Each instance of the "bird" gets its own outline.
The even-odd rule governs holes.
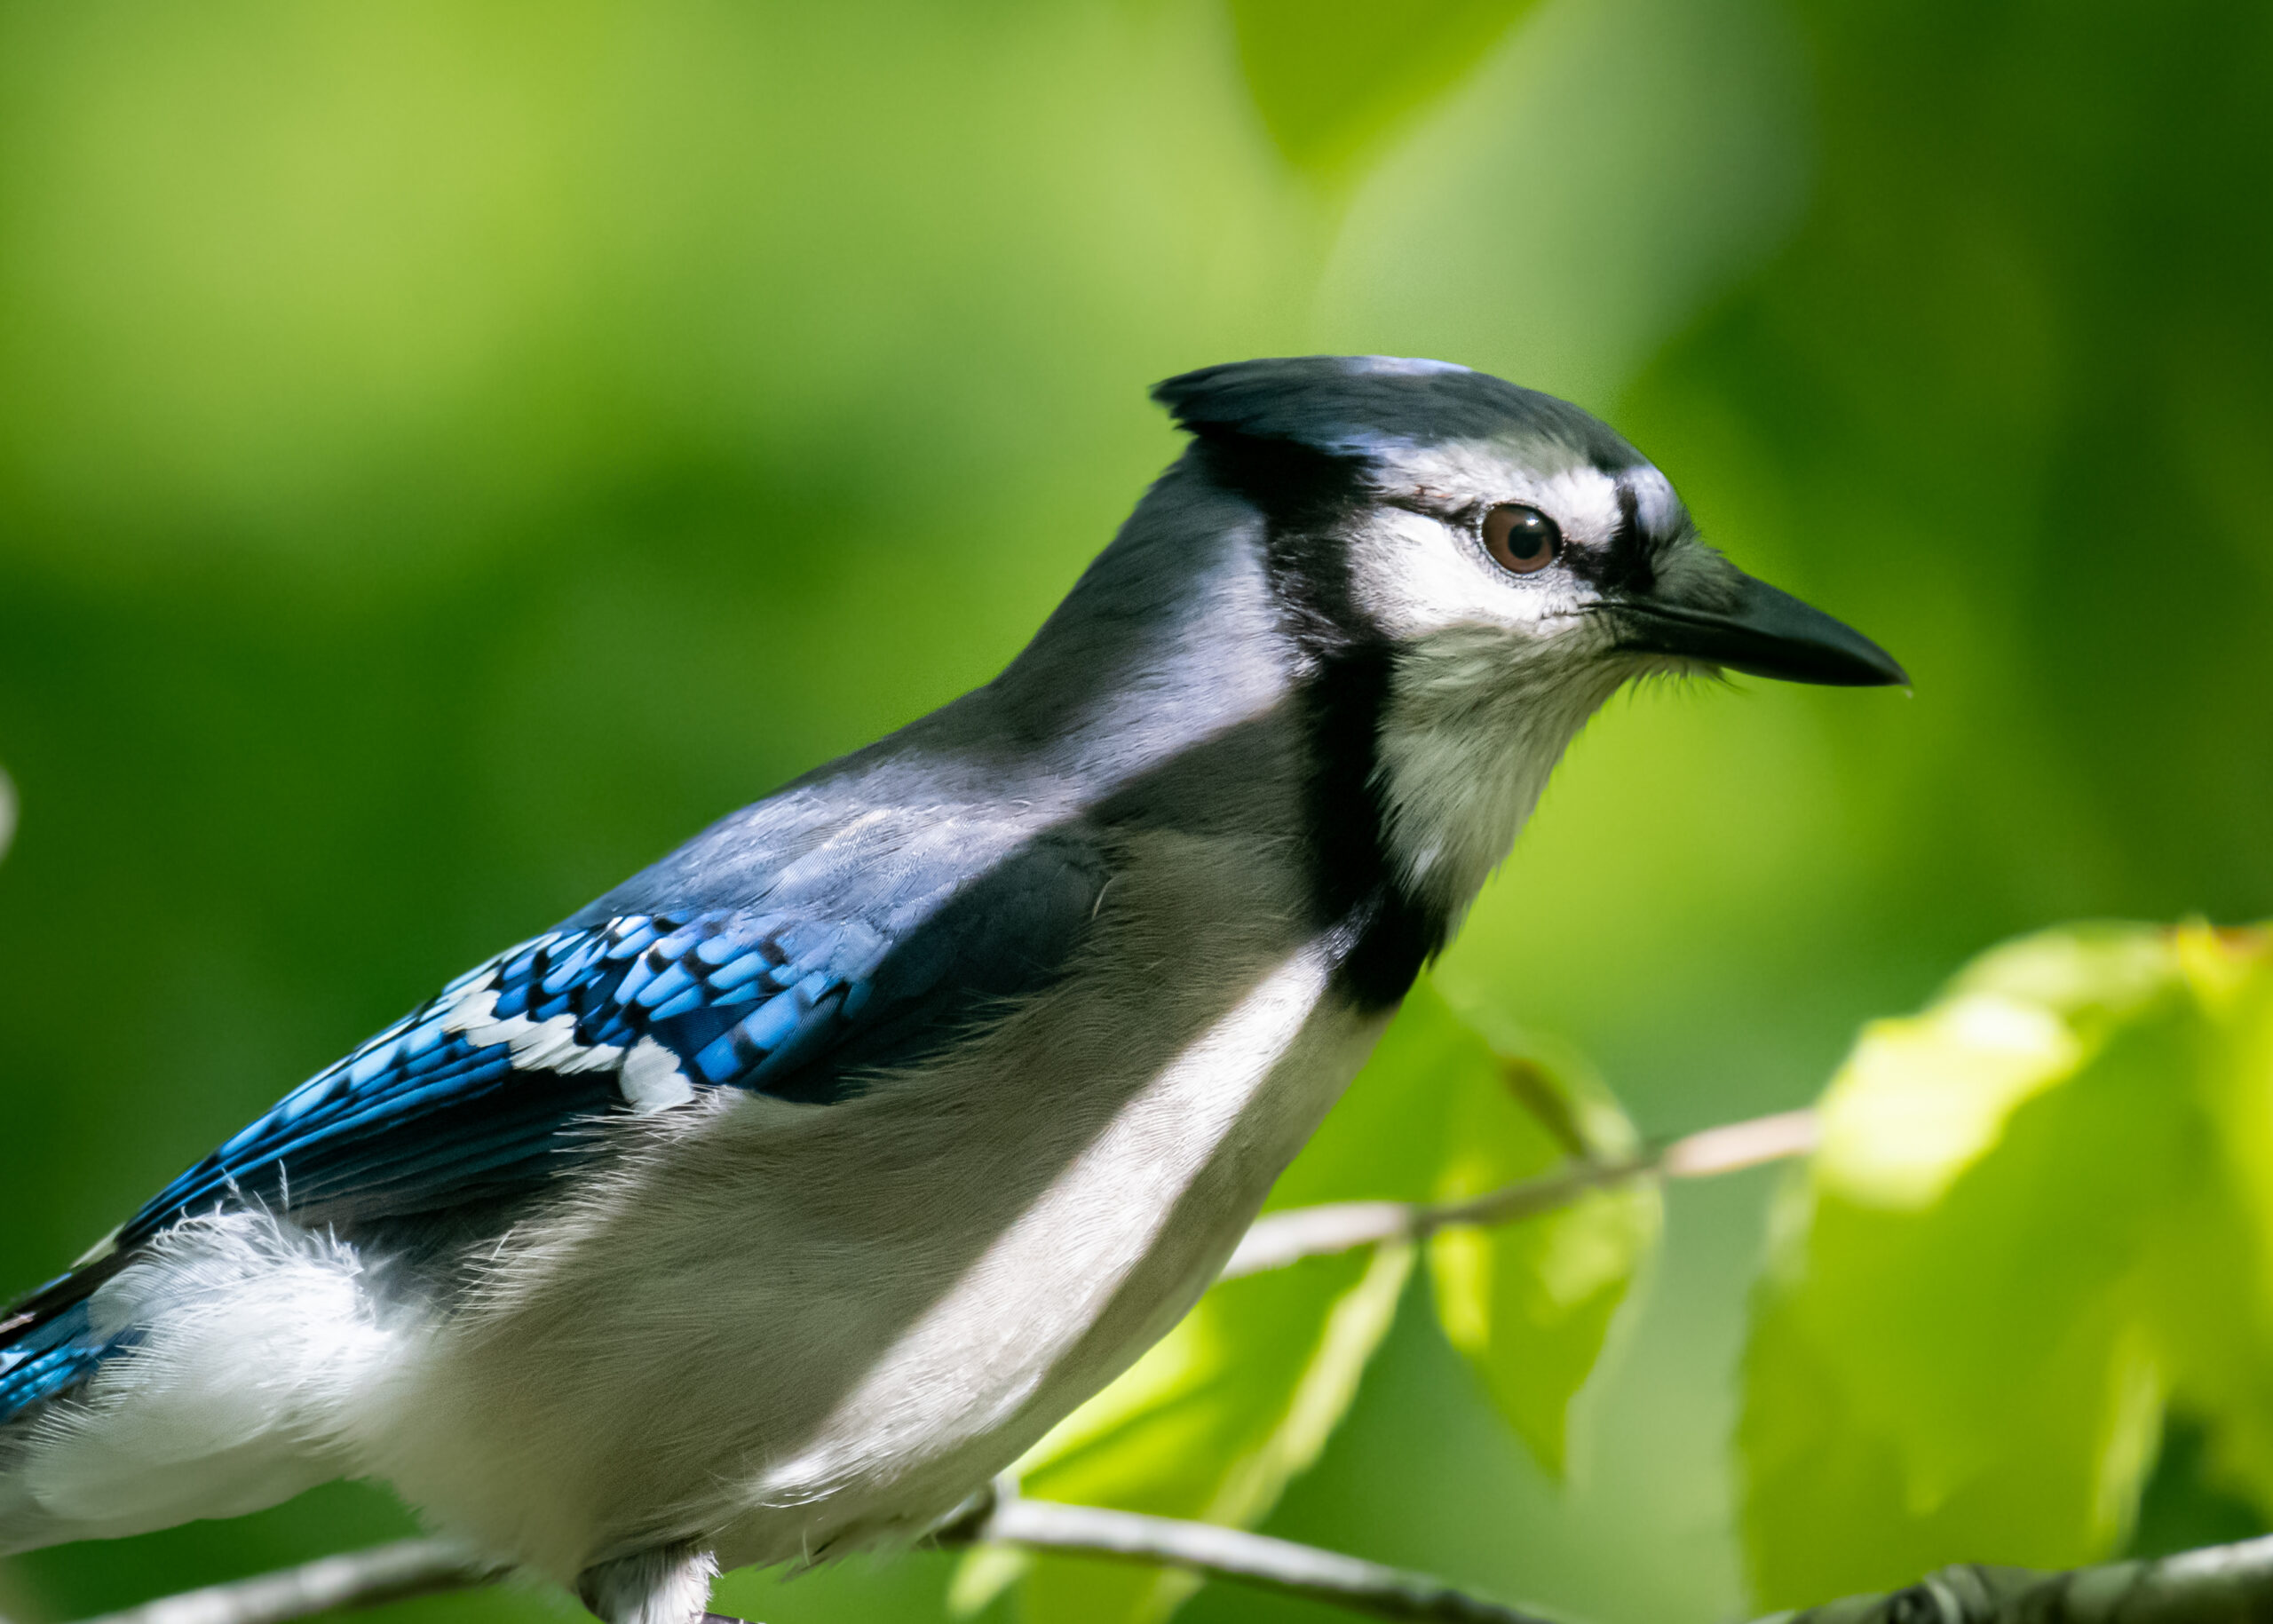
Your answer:
[[[249,1512],[339,1476],[384,1481],[433,1528],[487,1559],[567,1585],[607,1624],[696,1624],[722,1568],[816,1562],[933,1529],[1170,1328],[1197,1298],[1514,842],[1570,740],[1621,685],[1647,675],[1740,673],[1833,685],[1907,685],[1902,667],[1859,632],[1741,571],[1707,543],[1664,474],[1581,408],[1445,361],[1312,355],[1209,366],[1153,388],[1187,440],[1026,647],[992,681],[719,821],[555,926],[489,959],[293,1090],[0,1320],[0,1553]]]

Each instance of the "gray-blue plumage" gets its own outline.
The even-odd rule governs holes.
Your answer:
[[[730,817],[550,931],[486,963],[303,1086],[158,1195],[99,1251],[0,1320],[0,1549],[247,1509],[342,1470],[381,1476],[477,1547],[567,1580],[615,1624],[689,1624],[714,1561],[784,1560],[921,1530],[1129,1361],[1198,1292],[1520,827],[1565,741],[1618,684],[1642,671],[1719,664],[1823,682],[1891,681],[1900,670],[1858,636],[1739,574],[1704,546],[1664,479],[1614,432],[1568,404],[1443,363],[1316,357],[1204,369],[1156,391],[1195,439],[1018,658],[994,682]]]

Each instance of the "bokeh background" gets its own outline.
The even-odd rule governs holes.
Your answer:
[[[1863,1018],[1910,1007],[1983,944],[2063,917],[2273,914],[2273,9],[2239,0],[1446,0],[1378,9],[1336,0],[844,0],[826,7],[700,0],[401,0],[396,4],[0,4],[0,756],[21,803],[0,887],[0,1293],[37,1282],[277,1094],[479,957],[550,922],[727,809],[983,680],[1014,651],[1176,446],[1144,386],[1210,360],[1314,350],[1442,355],[1569,396],[1612,419],[1665,468],[1737,560],[1862,626],[1908,663],[1915,693],[1656,688],[1614,704],[1584,737],[1438,978],[1452,997],[1589,1054],[1649,1132],[1675,1132],[1810,1098]],[[1734,1359],[1770,1184],[1763,1174],[1671,1192],[1667,1251],[1594,1391],[1574,1480],[1544,1482],[1412,1303],[1335,1442],[1269,1526],[1618,1624],[1701,1624],[1743,1612],[1728,1451]],[[25,1557],[0,1567],[0,1612],[65,1619],[407,1529],[382,1493],[338,1486],[258,1517]],[[946,1559],[919,1556],[721,1592],[773,1624],[939,1618]],[[566,1604],[532,1592],[406,1604],[403,1621],[557,1617]],[[1210,1589],[1187,1619],[1322,1620],[1322,1612]]]

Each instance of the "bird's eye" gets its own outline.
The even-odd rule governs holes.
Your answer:
[[[1556,560],[1563,539],[1556,523],[1537,509],[1526,505],[1511,503],[1493,507],[1485,517],[1483,534],[1485,546],[1493,559],[1502,568],[1517,574],[1533,574]]]

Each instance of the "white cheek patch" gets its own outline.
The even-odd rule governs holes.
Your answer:
[[[1565,572],[1552,570],[1517,580],[1492,563],[1473,536],[1444,522],[1400,508],[1379,509],[1348,544],[1351,585],[1358,607],[1393,640],[1406,645],[1461,627],[1484,627],[1517,632],[1534,641],[1554,640],[1571,630],[1590,594]]]
[[[1385,505],[1375,508],[1349,543],[1353,590],[1358,604],[1391,638],[1408,643],[1465,626],[1515,630],[1539,642],[1559,638],[1570,630],[1576,613],[1595,599],[1592,590],[1560,568],[1515,580],[1493,565],[1462,524],[1405,507]],[[1623,492],[1631,491],[1634,519],[1652,535],[1678,526],[1682,505],[1663,475],[1644,464],[1607,474],[1557,443],[1491,440],[1445,442],[1399,455],[1396,482],[1431,509],[1475,511],[1507,502],[1535,506],[1556,520],[1570,544],[1590,549],[1611,546],[1628,520]]]

